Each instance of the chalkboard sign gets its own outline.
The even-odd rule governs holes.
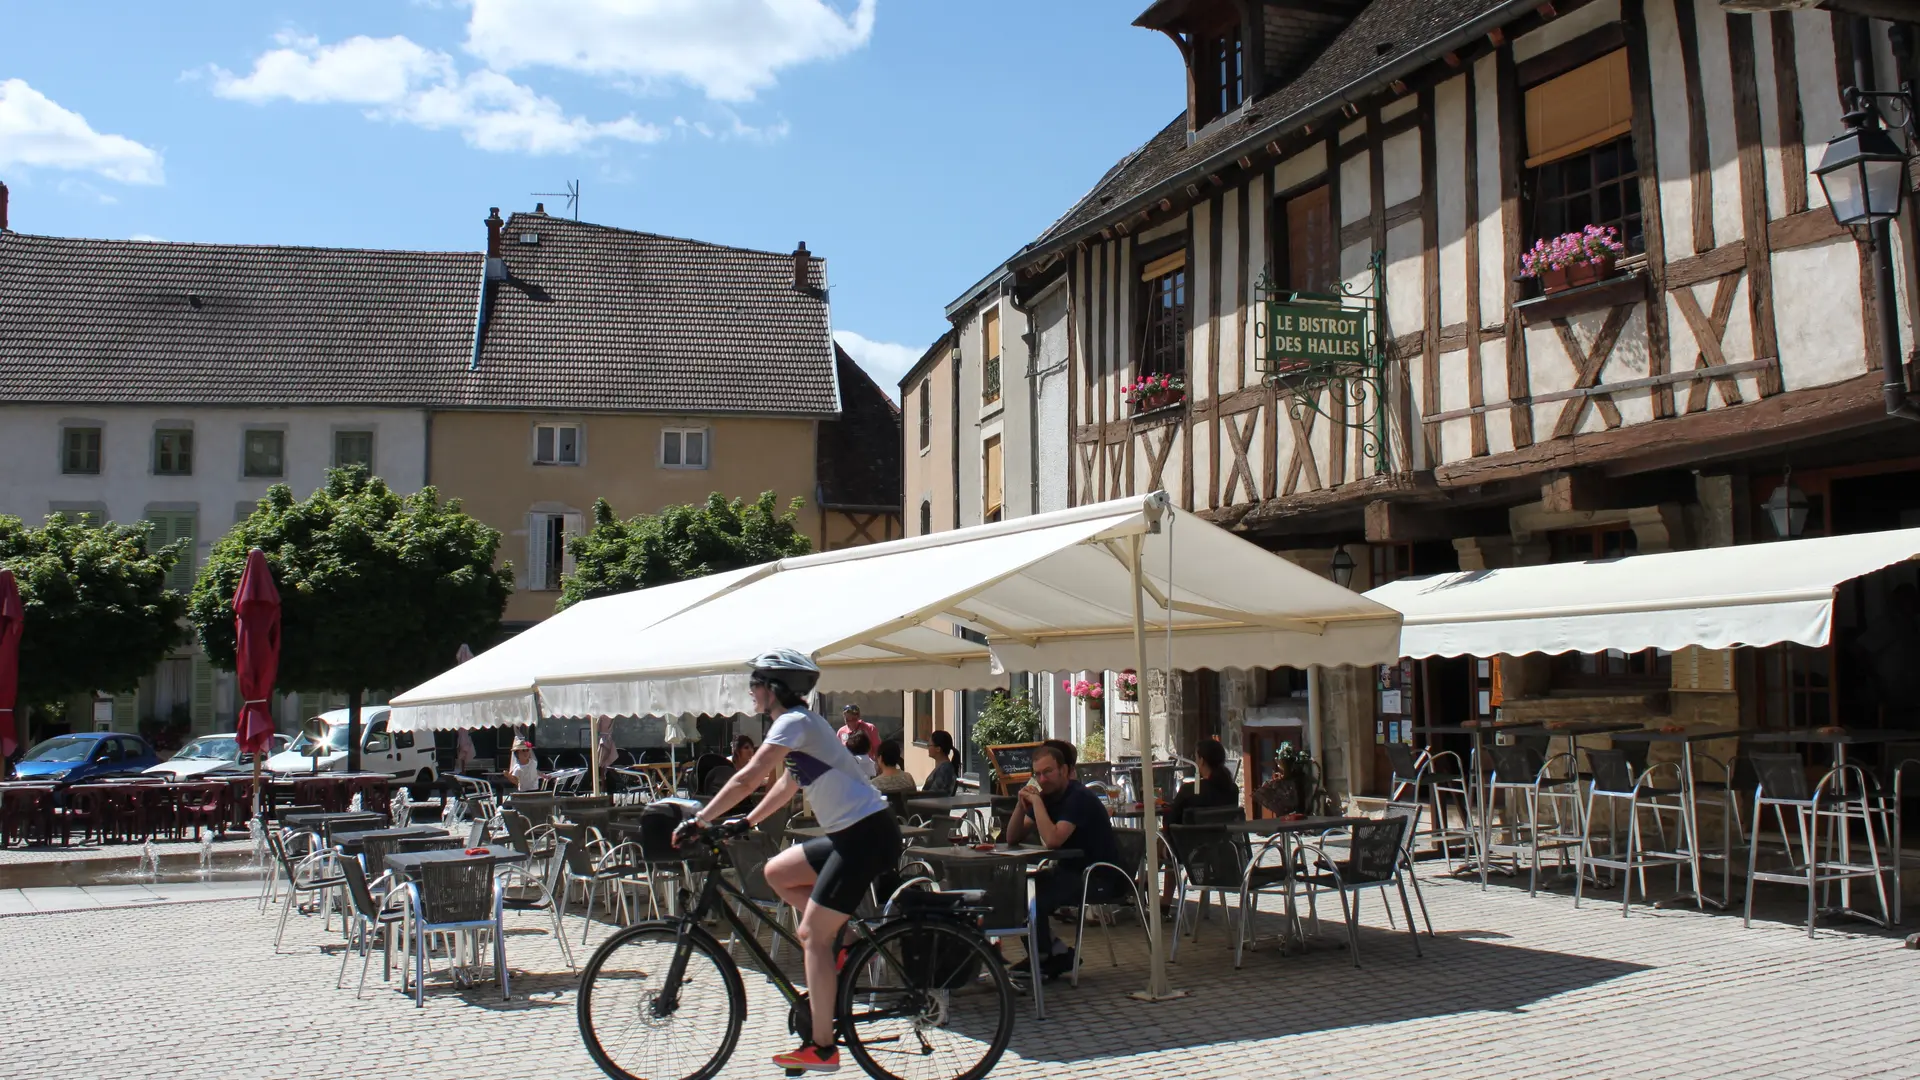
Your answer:
[[[986,752],[992,760],[1000,795],[1011,795],[1031,777],[1033,769],[1032,758],[1034,749],[1045,744],[1039,742],[1019,744],[1010,744],[986,747]]]

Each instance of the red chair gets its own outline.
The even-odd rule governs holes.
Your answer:
[[[55,803],[52,788],[11,788],[0,790],[0,847],[8,846],[16,835],[26,844],[33,843],[36,835],[41,843],[52,844],[55,813]]]
[[[202,826],[213,831],[217,840],[222,834],[230,816],[230,786],[220,782],[177,785],[173,788],[175,813],[174,817],[176,834],[183,838],[187,827],[191,824],[194,840],[200,840]]]
[[[347,801],[344,785],[336,779],[315,777],[295,780],[293,787],[293,803],[297,805],[320,805],[327,812],[341,812],[346,809]]]
[[[77,785],[67,788],[65,795],[65,806],[59,812],[63,843],[70,843],[74,832],[79,831],[83,842],[104,841],[108,834],[113,788],[107,785]]]

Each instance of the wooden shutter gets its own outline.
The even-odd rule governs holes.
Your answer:
[[[154,547],[162,547],[180,540],[188,541],[166,580],[166,588],[185,593],[191,592],[195,578],[196,553],[197,513],[192,511],[149,511],[145,516],[152,526],[151,542]]]
[[[575,558],[570,548],[570,541],[582,535],[584,526],[583,514],[576,512],[570,512],[563,515],[563,529],[565,541],[569,542],[562,555],[562,575],[571,575],[575,570]],[[554,583],[556,587],[561,583]]]
[[[192,662],[191,719],[193,733],[197,735],[213,733],[215,726],[217,682],[215,669],[204,654],[196,649]]]
[[[1526,166],[1530,168],[1586,150],[1630,132],[1632,109],[1625,49],[1621,49],[1525,91],[1527,154]]]
[[[990,359],[999,356],[1001,351],[1000,315],[997,308],[987,311],[983,316],[982,322],[983,332],[983,357]]]
[[[985,440],[984,449],[984,510],[987,515],[993,515],[1001,509],[1003,504],[1003,462],[1002,441],[998,435]]]
[[[1338,257],[1329,186],[1323,185],[1287,201],[1286,216],[1288,259],[1288,286],[1295,291],[1330,293],[1339,279]]]

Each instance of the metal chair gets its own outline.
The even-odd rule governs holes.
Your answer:
[[[406,906],[404,894],[391,890],[391,875],[379,874],[370,882],[359,861],[352,858],[341,858],[339,863],[344,879],[348,904],[345,914],[350,947],[342,950],[342,964],[336,979],[336,990],[343,985],[347,961],[356,944],[364,960],[356,997],[363,993],[370,956],[370,935],[380,934],[383,953],[383,981],[390,979],[393,938],[392,928],[403,924],[406,917]]]
[[[523,911],[546,911],[551,918],[554,936],[570,969],[576,967],[564,930],[558,892],[563,886],[564,856],[547,860],[548,870],[543,874],[533,872],[532,865],[501,864],[497,874],[503,907],[508,910]],[[556,854],[564,851],[567,841],[557,837],[552,840],[551,853]]]
[[[1463,860],[1470,855],[1472,848],[1471,814],[1465,768],[1458,754],[1422,748],[1417,754],[1405,743],[1389,742],[1384,747],[1391,769],[1388,793],[1390,802],[1422,804],[1432,812],[1425,837],[1439,849],[1450,872],[1454,865],[1453,845],[1460,845]],[[1447,825],[1448,801],[1458,802],[1461,825],[1457,829]]]
[[[275,951],[279,952],[288,919],[302,894],[313,895],[323,916],[323,929],[330,929],[330,902],[345,883],[340,856],[331,849],[319,848],[295,862],[291,860],[283,845],[274,850],[287,875],[290,889],[282,910],[275,939]],[[275,843],[270,834],[270,845]]]
[[[429,939],[433,936],[450,936],[448,951],[450,967],[458,968],[459,939],[465,934],[493,933],[495,967],[505,1001],[510,998],[510,982],[504,955],[504,912],[501,893],[493,878],[494,860],[488,855],[466,859],[424,863],[419,868],[419,877],[408,885],[414,957],[416,1008],[424,1006],[424,982],[429,954]]]
[[[1168,959],[1176,961],[1190,890],[1198,891],[1192,934],[1196,941],[1210,892],[1218,895],[1221,909],[1227,912],[1226,897],[1230,890],[1237,895],[1242,891],[1246,868],[1245,837],[1232,834],[1224,825],[1240,818],[1241,810],[1233,807],[1205,807],[1188,810],[1188,824],[1168,825],[1166,834],[1179,868],[1176,896],[1174,936]],[[1232,914],[1228,912],[1229,929],[1233,929]]]
[[[1743,926],[1750,926],[1755,883],[1768,882],[1797,885],[1807,888],[1807,934],[1813,938],[1821,886],[1872,877],[1878,892],[1884,926],[1890,921],[1890,908],[1880,862],[1866,775],[1856,764],[1832,768],[1810,787],[1803,760],[1796,754],[1750,752],[1747,756],[1759,779],[1754,802],[1755,812],[1753,839],[1749,846],[1747,898],[1744,905]],[[1785,869],[1761,871],[1758,865],[1761,824],[1767,809],[1772,808],[1782,836]],[[1864,826],[1870,862],[1862,866],[1845,857],[1836,861],[1834,849],[1856,820]],[[1797,828],[1788,830],[1789,810]],[[1824,840],[1826,857],[1821,854]]]
[[[1590,866],[1623,872],[1622,917],[1629,915],[1634,878],[1638,876],[1643,899],[1647,892],[1644,870],[1651,866],[1672,865],[1678,889],[1679,873],[1688,863],[1687,855],[1667,849],[1664,842],[1653,848],[1642,839],[1642,812],[1647,810],[1680,812],[1679,790],[1656,787],[1653,777],[1662,769],[1674,769],[1678,781],[1678,764],[1664,763],[1636,772],[1629,754],[1623,750],[1588,750],[1592,779],[1583,816],[1583,833],[1579,853],[1574,905],[1580,907]],[[1626,805],[1628,820],[1623,844],[1616,812],[1623,801]],[[1605,834],[1596,834],[1597,806],[1606,807],[1607,826]]]
[[[785,920],[791,929],[793,925],[794,913],[767,881],[765,875],[765,865],[778,851],[775,834],[768,832],[752,832],[725,841],[737,881],[742,891],[756,907],[776,920]],[[785,939],[773,932],[770,956],[777,963]],[[731,935],[726,943],[730,951],[735,943]]]
[[[1495,745],[1488,748],[1495,765],[1489,779],[1490,805],[1504,793],[1521,798],[1525,805],[1525,821],[1516,814],[1508,816],[1507,827],[1514,847],[1524,849],[1530,862],[1528,894],[1536,895],[1542,849],[1558,851],[1564,869],[1569,849],[1577,849],[1583,836],[1577,765],[1570,754],[1544,755],[1535,742],[1517,742],[1510,745]],[[1571,830],[1561,818],[1561,805],[1569,804],[1574,815]],[[1553,813],[1553,825],[1544,829],[1540,817],[1543,804]],[[1555,764],[1565,764],[1566,774],[1556,776],[1553,771]]]
[[[602,884],[609,884],[609,910],[617,901],[622,922],[629,920],[626,894],[619,886],[620,880],[643,872],[644,866],[637,845],[626,843],[610,846],[596,855],[587,841],[585,830],[577,826],[556,826],[559,836],[565,840],[558,853],[562,867],[560,903],[560,912],[563,917],[574,886],[583,886],[586,894],[583,916],[582,945],[587,943],[593,919],[594,902]]]
[[[1028,955],[1027,972],[1030,978],[1036,1018],[1045,1019],[1044,989],[1037,952],[1039,914],[1036,910],[1029,887],[1027,866],[1017,860],[1004,858],[932,858],[926,861],[937,874],[943,890],[979,890],[984,894],[987,911],[982,918],[981,933],[990,938],[1023,938]]]
[[[1366,889],[1397,888],[1417,957],[1423,955],[1403,876],[1406,833],[1410,823],[1407,818],[1396,815],[1379,820],[1359,823],[1353,826],[1348,853],[1339,859],[1315,843],[1303,842],[1300,847],[1305,860],[1300,879],[1311,886],[1339,892],[1353,966],[1358,967],[1358,897]]]
[[[1138,829],[1117,828],[1112,830],[1118,855],[1115,862],[1091,862],[1083,869],[1081,902],[1078,911],[1073,961],[1070,983],[1077,988],[1088,909],[1093,906],[1102,907],[1104,916],[1100,923],[1107,945],[1112,966],[1119,966],[1110,930],[1115,907],[1130,902],[1145,931],[1150,914],[1141,880],[1144,873],[1146,844],[1144,832]]]

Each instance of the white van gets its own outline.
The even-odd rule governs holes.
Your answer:
[[[418,785],[429,785],[438,777],[435,744],[431,733],[388,732],[388,706],[363,706],[361,756],[362,771],[383,772]],[[267,758],[265,769],[276,774],[295,774],[319,771],[344,771],[347,766],[349,710],[341,709],[326,712],[308,722],[309,729],[324,724],[325,735],[319,739],[302,732],[287,750]]]

